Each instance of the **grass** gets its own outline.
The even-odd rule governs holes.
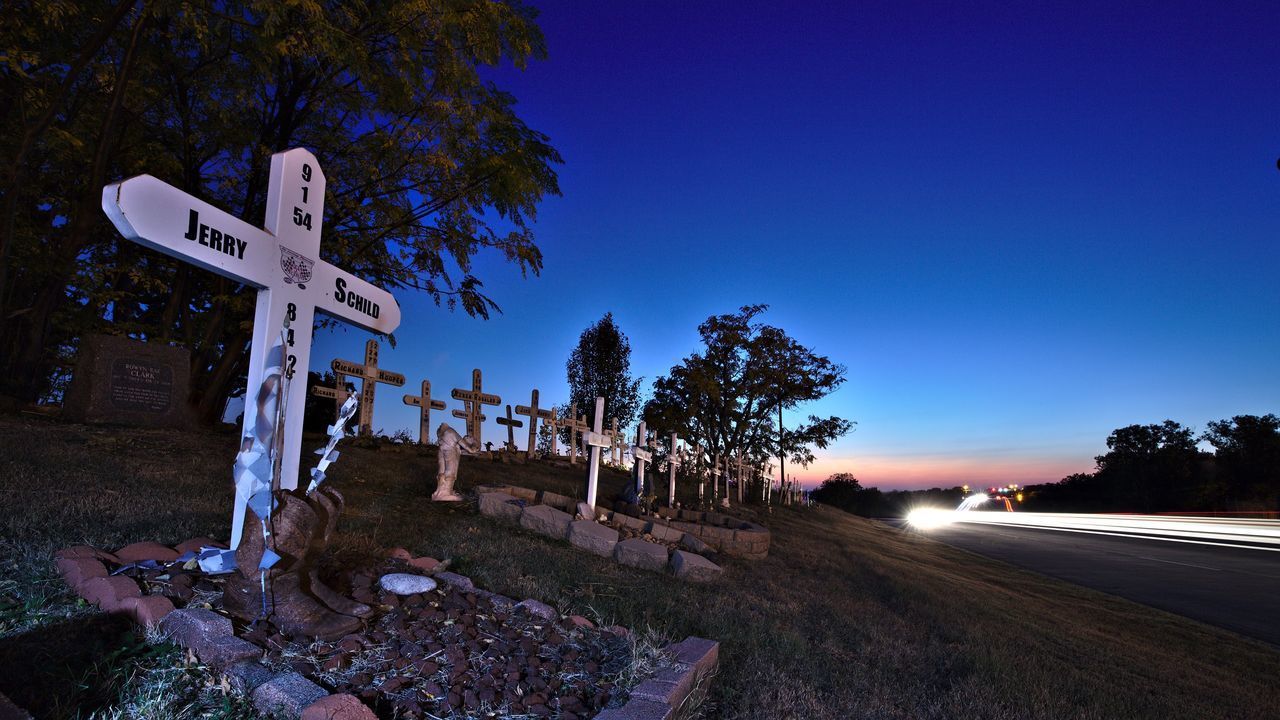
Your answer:
[[[835,510],[776,508],[770,515],[742,508],[732,511],[771,527],[773,538],[769,558],[757,562],[729,561],[722,582],[701,586],[629,569],[476,514],[473,505],[430,504],[436,460],[427,452],[347,446],[329,478],[349,500],[337,543],[342,554],[371,555],[393,545],[454,562],[454,568],[485,588],[517,598],[533,597],[606,624],[616,623],[676,639],[692,634],[721,641],[721,671],[700,711],[706,718],[1273,718],[1280,703],[1280,655],[1275,648],[1154,609],[1021,570]],[[147,538],[172,544],[196,535],[227,536],[234,437],[229,434],[83,427],[9,416],[0,418],[0,488],[7,505],[0,522],[0,690],[41,717],[142,717],[129,709],[164,695],[188,717],[218,717],[217,680],[169,650],[167,655],[71,597],[54,576],[51,555],[56,548],[83,542],[110,548]],[[502,482],[578,495],[586,470],[464,459],[459,487]],[[601,498],[612,497],[628,478],[621,473],[604,472]]]

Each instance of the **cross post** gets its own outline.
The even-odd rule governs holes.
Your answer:
[[[681,463],[677,451],[678,435],[673,432],[670,436],[670,450],[668,456],[669,482],[669,499],[668,506],[674,509],[675,503],[676,469]]]
[[[555,419],[554,410],[548,411],[539,407],[539,392],[536,388],[531,391],[530,406],[518,405],[514,408],[516,414],[529,417],[528,443],[526,453],[527,459],[533,459],[536,445],[536,433],[539,418],[550,422]],[[553,427],[553,455],[554,453],[554,442],[555,433]]]
[[[652,453],[649,449],[647,437],[647,429],[645,421],[641,421],[638,426],[635,445],[631,448],[636,468],[636,495],[644,497],[644,480],[646,465],[652,460]]]
[[[595,412],[592,423],[592,430],[583,433],[584,447],[590,447],[587,495],[586,503],[594,509],[596,503],[598,479],[602,448],[609,447],[612,438],[603,431],[604,397],[597,396],[595,403]]]
[[[481,425],[486,418],[483,414],[483,405],[498,405],[502,402],[499,396],[482,392],[482,377],[480,369],[475,368],[472,374],[472,387],[470,391],[456,388],[450,392],[453,399],[463,401],[465,405],[465,412],[453,411],[455,417],[465,418],[467,434],[473,437],[477,447],[481,447]]]
[[[359,435],[372,436],[372,421],[376,388],[378,383],[383,383],[398,387],[405,385],[405,377],[401,374],[378,368],[379,349],[377,340],[371,339],[366,342],[364,365],[338,359],[332,361],[331,366],[334,372],[358,378],[362,381],[359,400]]]
[[[430,439],[430,418],[431,410],[444,410],[446,406],[443,400],[432,399],[431,394],[431,382],[423,380],[421,386],[421,394],[416,396],[408,394],[404,395],[402,400],[405,405],[420,407],[420,427],[419,444],[428,444]]]
[[[324,386],[317,385],[312,387],[311,391],[312,395],[322,398],[331,399],[335,400],[335,420],[340,419],[342,406],[350,395],[346,389],[345,376],[340,373],[334,373],[335,377],[335,387],[331,388]]]
[[[515,452],[516,448],[514,441],[514,429],[523,427],[523,422],[518,420],[514,420],[512,416],[512,408],[510,404],[506,404],[506,417],[499,417],[495,420],[499,425],[503,425],[507,427],[508,436],[507,447],[511,452]]]
[[[264,227],[256,227],[149,175],[140,175],[103,187],[102,208],[124,238],[257,289],[247,382],[249,399],[262,386],[272,346],[286,324],[283,374],[285,381],[280,400],[285,406],[284,426],[278,452],[278,476],[258,479],[277,483],[281,489],[296,489],[298,482],[306,383],[288,382],[297,370],[308,372],[314,318],[317,311],[378,334],[391,333],[400,323],[400,308],[391,294],[319,258],[326,181],[317,159],[306,149],[296,148],[271,155]],[[232,550],[240,541],[250,485],[237,483],[230,542]],[[246,402],[242,428],[242,445],[251,444],[259,421],[259,409],[253,401]]]

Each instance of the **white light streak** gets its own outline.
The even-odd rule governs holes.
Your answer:
[[[1280,551],[1280,522],[1276,520],[1174,516],[1008,512],[973,512],[936,509],[919,509],[908,514],[907,521],[914,527],[925,530],[961,523],[1020,527],[1032,529],[1074,532],[1257,550]]]

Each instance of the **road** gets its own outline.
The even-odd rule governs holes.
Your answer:
[[[954,546],[1048,575],[1181,615],[1280,646],[1280,552],[1225,547],[995,525],[955,524],[926,531],[928,536]],[[894,519],[890,524],[905,528],[904,521]]]

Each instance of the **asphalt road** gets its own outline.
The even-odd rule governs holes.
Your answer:
[[[1280,646],[1280,552],[1240,549],[1143,539],[988,525],[957,524],[926,531],[929,537],[975,553],[1181,615]],[[890,521],[894,526],[905,527],[903,521]]]

